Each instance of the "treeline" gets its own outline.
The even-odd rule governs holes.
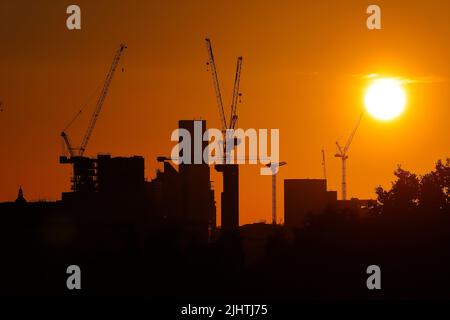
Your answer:
[[[432,298],[450,298],[450,160],[436,162],[434,170],[423,175],[417,175],[399,167],[394,171],[395,179],[390,189],[376,188],[377,200],[370,209],[369,214],[361,215],[351,210],[338,211],[334,208],[330,208],[321,214],[309,215],[306,226],[293,232],[293,240],[288,239],[291,235],[280,232],[267,243],[265,261],[261,263],[261,277],[264,273],[270,285],[260,287],[260,292],[267,290],[267,295],[275,291],[286,297],[315,298],[375,298],[379,299]],[[369,265],[378,265],[381,270],[381,290],[367,290],[366,281],[369,276],[366,271]]]
[[[377,200],[377,204],[373,207],[373,212],[382,214],[399,213],[446,213],[450,213],[450,159],[447,159],[445,163],[441,160],[437,162],[434,170],[421,176],[415,174],[409,171],[403,169],[399,166],[394,173],[397,179],[392,185],[391,190],[385,190],[381,187],[376,188]]]

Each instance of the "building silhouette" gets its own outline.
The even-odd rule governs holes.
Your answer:
[[[314,215],[323,213],[326,209],[341,213],[346,212],[350,212],[363,217],[367,216],[369,209],[373,204],[375,200],[352,198],[349,200],[337,200],[337,191],[333,191],[327,190],[327,180],[323,179],[285,179],[284,186],[285,226],[292,228],[299,228],[304,227],[305,219],[308,215]]]
[[[162,157],[159,160],[164,163],[164,167],[163,171],[158,171],[155,179],[151,181],[151,188],[153,195],[153,201],[157,212],[161,213],[166,221],[181,228],[184,238],[203,243],[210,240],[216,229],[216,210],[214,198],[214,191],[211,186],[210,167],[203,159],[195,159],[195,148],[201,148],[201,156],[208,142],[203,140],[202,138],[206,130],[206,120],[179,120],[179,129],[183,129],[187,130],[192,138],[189,163],[183,163],[179,165],[177,170],[168,162],[170,159]],[[194,139],[200,139],[195,142]]]
[[[223,181],[223,190],[221,193],[221,227],[224,232],[230,232],[238,230],[239,226],[239,166],[236,164],[221,164],[214,166],[217,171],[222,173]]]
[[[323,212],[328,206],[336,203],[337,199],[337,193],[334,191],[327,191],[327,181],[324,179],[284,179],[284,195],[285,217],[285,226],[297,228],[304,226],[305,218],[308,214],[318,214]]]
[[[144,203],[149,201],[148,187],[146,186],[144,168],[144,159],[142,156],[122,157],[113,157],[109,155],[99,155],[95,158],[82,157],[73,163],[73,175],[71,179],[72,187],[72,191],[62,193],[62,199],[63,203],[73,206],[85,205],[90,206],[99,205],[97,206],[106,205],[106,202],[120,202],[121,204],[128,205],[132,202],[140,202]]]

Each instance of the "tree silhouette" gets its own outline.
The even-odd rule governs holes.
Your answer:
[[[373,208],[376,213],[392,212],[409,214],[417,212],[426,212],[431,213],[444,212],[449,213],[450,205],[450,159],[446,159],[445,164],[442,160],[436,161],[435,170],[420,176],[403,169],[399,165],[394,174],[397,179],[393,182],[390,190],[385,190],[380,186],[376,188],[377,200],[377,205]]]
[[[421,179],[420,185],[419,202],[423,210],[449,212],[450,196],[450,159],[447,159],[445,163],[440,160],[436,163],[435,170],[424,175]]]
[[[404,213],[408,213],[412,211],[417,207],[419,191],[420,180],[418,176],[398,166],[394,174],[398,179],[392,183],[392,187],[389,191],[385,190],[380,186],[376,188],[376,193],[378,197],[378,201],[380,212],[393,211]]]

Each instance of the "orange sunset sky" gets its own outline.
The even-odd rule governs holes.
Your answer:
[[[193,1],[38,1],[2,0],[0,4],[0,98],[4,103],[0,118],[0,201],[13,201],[21,184],[28,200],[59,200],[61,192],[70,189],[70,167],[57,163],[63,147],[59,134],[82,106],[87,105],[82,114],[67,132],[75,144],[80,143],[114,53],[121,41],[128,45],[120,70],[116,74],[86,154],[109,153],[115,156],[137,154],[145,157],[147,179],[153,178],[159,165],[155,156],[169,154],[174,144],[169,138],[179,119],[206,119],[209,127],[219,128],[219,118],[210,74],[206,67],[207,55],[204,42],[206,35],[212,39],[227,113],[233,85],[236,57],[241,54],[244,59],[241,79],[242,103],[238,105],[239,128],[280,128],[280,159],[289,162],[278,174],[278,202],[279,218],[283,210],[283,178],[322,178],[321,149],[325,149],[329,189],[340,191],[341,173],[340,160],[334,157],[336,139],[344,144],[363,109],[364,92],[370,81],[365,75],[374,73],[403,79],[408,102],[402,115],[391,121],[384,122],[365,115],[349,151],[348,170],[348,197],[375,198],[374,189],[378,184],[388,188],[397,164],[416,173],[423,173],[432,169],[436,160],[450,156],[449,98],[450,58],[450,1],[372,1]],[[240,166],[240,224],[271,219],[271,177],[259,175],[259,165]],[[69,32],[66,27],[66,7],[71,4],[79,4],[82,14],[82,30]],[[382,14],[382,29],[371,31],[366,28],[366,9],[369,4],[379,4]],[[221,190],[221,177],[212,171],[216,192]]]

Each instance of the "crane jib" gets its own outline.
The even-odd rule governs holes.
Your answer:
[[[115,55],[112,63],[104,83],[103,88],[100,95],[96,105],[95,110],[92,116],[87,130],[81,144],[80,149],[80,155],[83,155],[87,147],[90,138],[95,127],[96,122],[98,118],[105,100],[116,69],[125,49],[128,48],[123,44],[121,44]]]

